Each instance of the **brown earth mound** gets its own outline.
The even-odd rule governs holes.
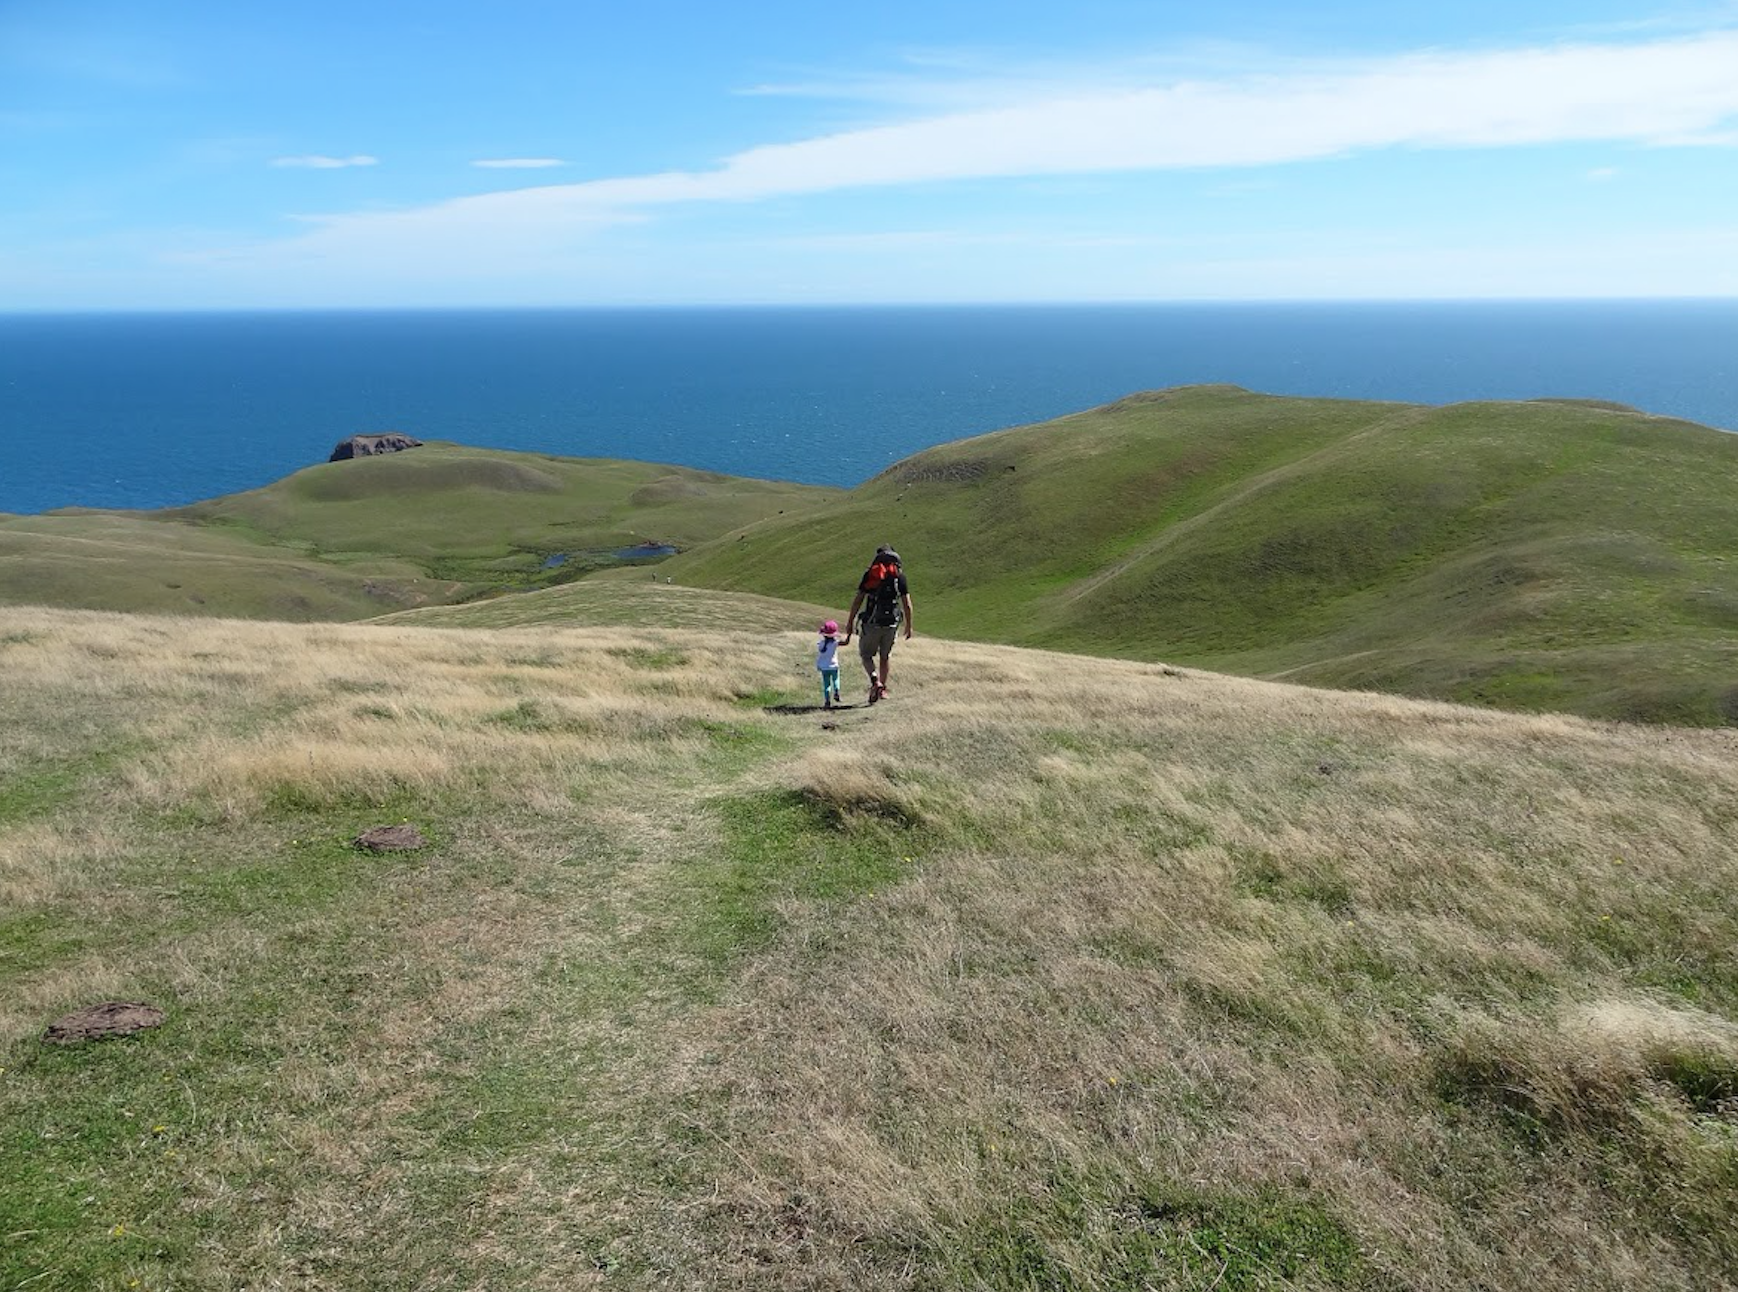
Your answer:
[[[353,841],[356,847],[375,852],[413,850],[425,846],[427,840],[416,827],[405,824],[374,827],[366,830]]]
[[[105,1002],[75,1011],[57,1020],[49,1026],[44,1035],[44,1041],[62,1044],[123,1035],[160,1025],[166,1018],[163,1010],[143,1002]]]

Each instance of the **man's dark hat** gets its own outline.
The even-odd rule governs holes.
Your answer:
[[[900,563],[900,558],[898,554],[891,546],[885,545],[881,545],[877,550],[877,559],[884,558],[890,558],[895,564]]]

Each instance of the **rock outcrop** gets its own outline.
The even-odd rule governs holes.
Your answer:
[[[328,461],[333,462],[361,457],[390,453],[421,446],[423,442],[413,437],[399,432],[354,435],[339,443],[332,452]]]

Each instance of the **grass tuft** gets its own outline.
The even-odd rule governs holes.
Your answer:
[[[879,819],[908,829],[922,825],[925,816],[918,805],[918,795],[911,786],[896,783],[897,771],[860,755],[828,752],[811,757],[802,768],[797,793],[832,829],[846,831],[863,818]]]

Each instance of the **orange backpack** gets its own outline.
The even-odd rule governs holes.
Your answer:
[[[870,566],[863,579],[862,586],[869,598],[861,616],[864,622],[880,626],[895,626],[901,622],[902,614],[899,590],[900,565],[896,562],[877,561]]]

